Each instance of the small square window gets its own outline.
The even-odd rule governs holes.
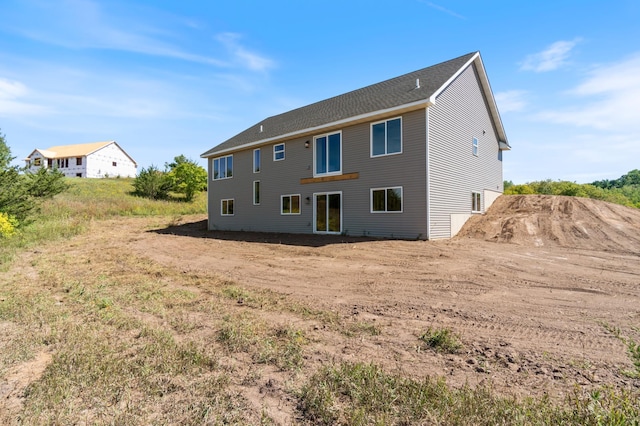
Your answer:
[[[274,145],[273,149],[274,161],[278,161],[286,159],[285,158],[285,144],[284,143],[280,144]]]
[[[391,187],[389,188],[379,188],[371,189],[371,213],[402,213],[403,209],[403,192],[402,187]]]
[[[402,153],[402,121],[400,117],[392,119],[384,121],[371,124],[371,157],[381,156]]]
[[[37,166],[41,166],[42,162],[41,163],[41,158],[35,158],[34,161],[34,165]]]
[[[224,216],[230,216],[234,215],[234,199],[222,199],[221,202],[221,215]]]
[[[300,214],[300,195],[296,194],[297,195],[281,195],[281,215],[287,215]]]
[[[113,161],[115,162],[112,162],[112,166],[115,167],[117,166],[117,162]]]
[[[474,156],[478,156],[478,149],[479,147],[477,138],[473,137],[472,142],[472,151]]]
[[[82,165],[82,157],[77,157],[76,160],[76,165],[78,166]]]

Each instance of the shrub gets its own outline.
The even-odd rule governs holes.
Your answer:
[[[145,169],[143,168],[135,179],[133,184],[134,188],[134,192],[136,195],[153,199],[167,199],[171,188],[171,183],[166,173],[162,172],[156,166],[152,165]]]
[[[14,234],[15,230],[18,225],[18,221],[14,217],[0,211],[0,238],[4,237],[8,237]]]

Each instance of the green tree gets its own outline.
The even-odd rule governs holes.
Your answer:
[[[207,171],[193,160],[186,158],[183,154],[174,158],[174,162],[166,165],[169,170],[168,174],[171,184],[172,191],[179,193],[184,194],[186,201],[192,201],[196,193],[206,190],[207,186]]]
[[[37,211],[42,199],[49,198],[67,189],[63,174],[57,171],[41,168],[36,174],[22,173],[26,170],[10,165],[13,158],[10,149],[6,143],[4,135],[0,133],[0,212],[22,224],[26,222],[28,217]]]
[[[147,168],[143,168],[135,179],[133,184],[134,188],[134,193],[139,196],[154,199],[167,199],[171,188],[171,183],[167,174],[156,167],[156,166],[152,165]]]

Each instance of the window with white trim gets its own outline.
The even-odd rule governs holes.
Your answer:
[[[277,144],[273,146],[273,160],[276,161],[284,160],[285,158],[285,145],[286,144],[282,143],[281,144]]]
[[[331,175],[338,175],[342,173],[342,156],[341,131],[319,136],[314,138],[314,176]]]
[[[234,215],[234,199],[222,199],[221,202],[221,215],[224,216],[230,216]]]
[[[401,117],[394,118],[371,124],[371,157],[381,156],[402,153],[402,122]]]
[[[260,172],[261,164],[261,152],[260,148],[253,150],[253,173],[258,173]]]
[[[473,137],[472,142],[472,152],[474,156],[478,156],[478,150],[479,146],[478,143],[478,139],[475,137]]]
[[[300,214],[300,194],[293,194],[291,195],[281,195],[281,215],[287,215]]]
[[[481,193],[477,192],[472,192],[471,194],[471,198],[472,212],[476,213],[481,212]]]
[[[375,188],[371,189],[371,213],[402,213],[403,209],[403,187],[390,187],[388,188]]]
[[[221,157],[213,159],[213,173],[212,180],[227,179],[233,177],[233,154],[228,156]]]
[[[253,184],[253,205],[260,205],[260,181],[254,181]]]

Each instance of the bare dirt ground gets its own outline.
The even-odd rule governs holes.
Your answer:
[[[634,370],[625,344],[607,329],[619,328],[623,336],[638,338],[640,319],[640,211],[594,200],[565,197],[534,196],[501,197],[485,215],[473,218],[453,241],[361,240],[356,238],[212,232],[207,232],[204,218],[168,228],[142,232],[133,220],[118,230],[129,248],[156,261],[188,271],[217,274],[249,288],[267,288],[318,307],[338,311],[344,316],[373,321],[382,328],[382,335],[354,341],[325,334],[316,356],[319,362],[331,358],[377,362],[391,370],[416,377],[428,375],[444,376],[450,385],[492,383],[494,389],[515,396],[549,394],[557,397],[579,386],[639,387],[640,382],[622,373]],[[420,349],[417,337],[429,327],[452,329],[465,345],[460,354],[444,355]]]
[[[490,384],[497,393],[518,397],[548,395],[559,398],[577,388],[587,390],[600,387],[639,388],[640,380],[628,377],[634,366],[621,337],[640,341],[640,210],[586,199],[542,196],[510,196],[499,198],[485,215],[473,217],[454,240],[442,241],[410,241],[252,233],[208,232],[204,216],[185,217],[168,227],[155,218],[123,218],[92,223],[91,233],[69,240],[67,250],[96,253],[116,250],[148,259],[181,272],[226,280],[248,289],[268,289],[315,308],[338,312],[344,321],[366,321],[376,324],[381,334],[350,337],[294,317],[283,318],[282,313],[263,311],[268,322],[299,321],[311,343],[305,348],[305,374],[326,363],[344,361],[373,362],[392,372],[416,378],[431,376],[443,377],[450,386]],[[282,384],[291,378],[270,368],[255,384],[238,384],[238,392],[281,424],[288,424],[295,415],[295,403]],[[14,368],[0,388],[2,398],[16,397],[51,356],[45,353],[30,364]],[[447,328],[458,335],[464,347],[456,354],[444,354],[426,348],[418,337],[429,328]],[[238,370],[251,361],[237,358]]]

